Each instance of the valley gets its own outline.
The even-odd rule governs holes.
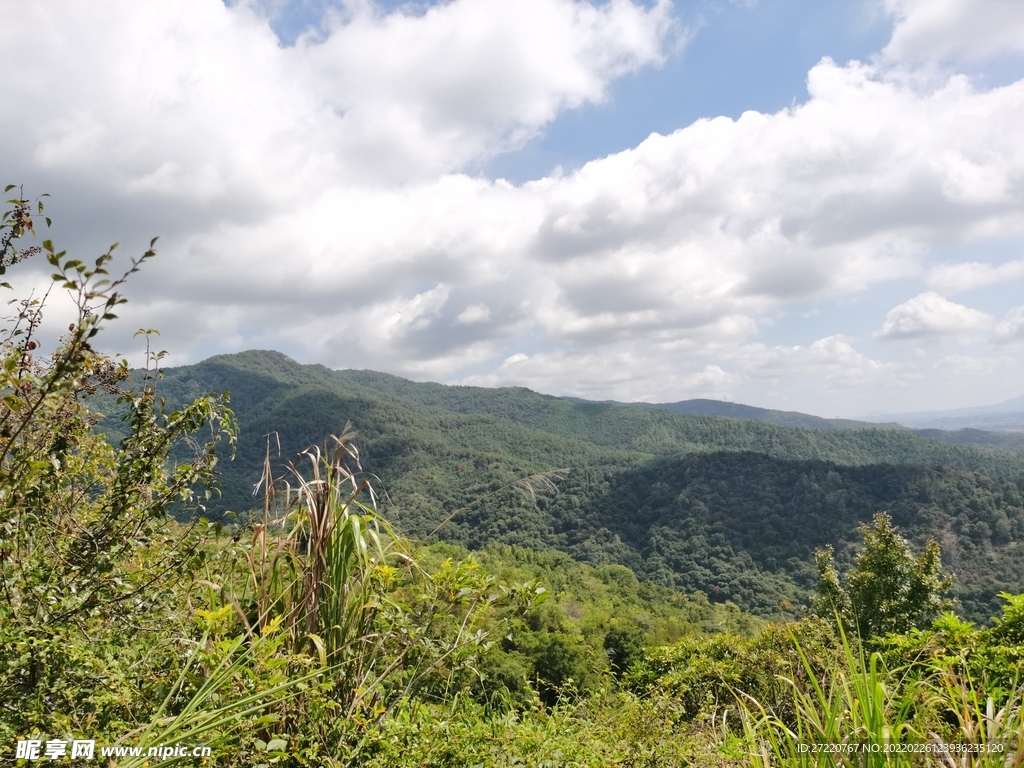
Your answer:
[[[999,610],[998,592],[1024,592],[1024,456],[1006,436],[977,431],[948,433],[851,422],[842,428],[786,425],[756,418],[781,413],[725,404],[738,418],[658,408],[562,399],[519,388],[489,389],[413,382],[386,374],[301,365],[277,352],[250,351],[166,370],[157,388],[171,407],[210,391],[228,391],[241,428],[236,459],[219,464],[222,495],[209,501],[206,514],[214,520],[231,511],[244,521],[269,445],[285,457],[353,425],[364,469],[374,477],[383,513],[407,536],[424,538],[446,519],[434,538],[477,550],[492,544],[565,552],[584,564],[624,564],[645,580],[686,593],[703,592],[715,603],[730,602],[763,618],[793,617],[807,605],[815,584],[812,556],[816,547],[834,545],[839,563],[849,565],[860,526],[885,509],[913,544],[920,546],[931,536],[941,542],[944,566],[957,577],[954,593],[966,618],[984,623]],[[554,493],[531,498],[513,487],[520,478],[557,469],[569,470]],[[118,408],[110,403],[101,427],[115,438],[119,428]],[[784,420],[816,426],[815,417],[787,413]],[[697,401],[697,408],[709,412],[708,401]]]

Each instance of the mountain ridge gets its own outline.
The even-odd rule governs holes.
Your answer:
[[[974,429],[1024,432],[1024,395],[993,404],[945,410],[934,410],[896,414],[877,413],[867,415],[867,419],[874,417],[894,421],[909,427],[947,430]]]
[[[580,404],[585,404],[593,402],[623,407],[627,406],[665,410],[685,415],[701,415],[764,421],[782,426],[832,430],[841,429],[874,428],[890,428],[899,429],[904,427],[894,422],[883,423],[837,418],[827,418],[799,412],[769,409],[732,402],[700,398],[667,403],[625,402],[612,400],[592,401],[574,397],[562,398]]]
[[[703,590],[715,602],[731,601],[768,618],[783,604],[800,604],[813,586],[810,556],[815,545],[833,544],[842,563],[858,539],[857,528],[879,509],[889,509],[918,547],[930,535],[943,541],[944,558],[961,578],[958,593],[973,620],[985,620],[998,591],[1024,591],[1024,454],[1014,450],[931,439],[904,428],[811,429],[731,417],[681,414],[661,409],[570,401],[522,388],[489,389],[414,382],[374,371],[333,370],[319,365],[302,365],[278,352],[250,351],[165,370],[158,386],[170,407],[211,391],[230,390],[241,428],[236,461],[222,463],[223,497],[210,503],[208,515],[216,517],[229,509],[245,516],[269,445],[290,455],[354,424],[365,468],[379,479],[388,518],[406,534],[420,538],[451,516],[437,536],[474,549],[497,544],[562,550],[591,565],[620,562],[647,579],[685,591]],[[557,495],[527,500],[514,489],[521,478],[558,468],[570,470]],[[116,439],[117,409],[111,407],[102,428]]]

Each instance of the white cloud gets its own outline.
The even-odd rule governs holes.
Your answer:
[[[662,44],[671,27],[670,3],[661,0],[648,12],[626,0],[615,0],[602,6],[567,0],[461,0],[432,7],[421,15],[383,14],[364,4],[350,4],[346,13],[334,15],[324,40],[310,36],[299,41],[299,54],[305,54],[315,84],[329,108],[342,114],[347,150],[373,158],[372,177],[379,180],[381,158],[390,158],[389,169],[400,178],[409,176],[410,167],[435,172],[457,168],[521,145],[563,109],[604,101],[609,80],[662,60]]]
[[[905,61],[925,61],[954,56],[983,57],[1007,51],[1024,51],[1024,5],[1018,0],[884,0],[886,9],[895,19],[896,23],[892,38],[885,50],[886,56]]]
[[[901,339],[939,337],[964,337],[976,332],[990,330],[994,324],[994,319],[988,314],[950,301],[937,293],[930,291],[919,295],[899,305],[888,312],[877,336],[884,339]]]
[[[1001,322],[996,326],[995,333],[995,339],[997,343],[1009,343],[1018,342],[1024,340],[1024,306],[1019,306],[1014,308],[1009,311]]]
[[[740,376],[727,372],[717,365],[709,364],[699,372],[685,376],[680,379],[680,385],[684,391],[701,391],[703,397],[713,396],[727,391],[740,381]]]
[[[456,317],[458,322],[468,324],[484,322],[490,319],[490,310],[485,304],[472,304]]]
[[[678,360],[649,360],[622,349],[612,354],[595,354],[537,353],[531,356],[521,352],[507,357],[493,373],[466,377],[459,383],[481,386],[522,386],[538,390],[552,390],[562,394],[595,399],[620,399],[631,402],[667,402],[693,398],[724,399],[742,381],[742,377],[713,364],[705,365],[703,369],[689,373],[681,373]]]
[[[741,347],[733,357],[753,378],[812,377],[827,384],[847,387],[858,386],[867,386],[881,382],[890,382],[899,375],[901,366],[872,359],[855,349],[848,338],[838,335],[834,335],[817,340],[808,346],[780,346],[770,347],[760,344],[752,344]]]
[[[669,3],[661,0],[648,10],[624,0],[598,6],[570,0],[459,0],[438,5],[419,15],[384,13],[368,2],[353,2],[331,17],[324,36],[306,35],[292,48],[281,48],[267,22],[242,3],[228,7],[219,0],[134,3],[102,0],[56,6],[30,4],[14,9],[0,31],[1,61],[19,71],[5,78],[0,120],[29,123],[10,143],[25,148],[38,166],[58,172],[106,176],[113,191],[157,193],[184,199],[238,203],[259,195],[274,200],[300,191],[308,196],[341,179],[376,183],[420,179],[483,162],[495,154],[521,145],[564,109],[603,101],[611,79],[662,60],[662,45],[673,29]],[[36,41],[45,38],[53,44],[46,57],[39,56]]]
[[[998,282],[1006,282],[1024,277],[1024,259],[997,265],[978,262],[965,262],[939,265],[931,270],[927,279],[927,286],[940,294],[951,294],[976,288]]]
[[[527,334],[563,350],[529,381],[548,391],[583,391],[586,379],[618,380],[609,372],[625,345],[647,385],[628,386],[636,397],[666,390],[652,382],[672,369],[652,364],[671,350],[672,365],[686,366],[687,355],[716,356],[747,340],[764,314],[791,302],[858,291],[885,279],[916,274],[919,256],[929,242],[1024,232],[1023,192],[1013,180],[1024,172],[1024,155],[1010,124],[1024,117],[1024,84],[992,92],[977,92],[956,78],[938,90],[919,92],[860,65],[841,67],[825,61],[810,74],[811,101],[774,115],[747,113],[738,120],[705,120],[667,136],[653,135],[635,149],[592,162],[574,173],[517,186],[458,174],[397,186],[355,184],[321,179],[322,190],[261,219],[198,228],[174,245],[171,257],[158,267],[161,300],[172,291],[191,314],[202,314],[207,301],[238,305],[236,328],[215,327],[205,338],[264,326],[260,342],[336,366],[356,365],[445,378],[499,359],[508,340]],[[386,323],[395,306],[442,285],[449,286],[448,298],[414,325]],[[957,169],[972,155],[993,185],[979,190]],[[607,363],[575,366],[580,344]],[[266,305],[273,304],[287,321],[268,323]],[[475,316],[474,306],[487,306],[487,322],[465,322]],[[145,315],[144,301],[128,307]]]
[[[939,369],[947,373],[965,374],[969,376],[990,376],[1013,366],[1015,362],[1014,358],[1006,355],[999,356],[978,357],[954,354],[945,356],[933,364],[934,368]]]
[[[709,362],[700,370],[693,370],[687,351],[680,354],[671,349],[659,356],[624,345],[617,345],[600,353],[539,353],[531,355],[520,352],[506,358],[493,373],[465,377],[459,383],[490,386],[521,386],[596,399],[614,399],[649,402],[665,402],[698,397],[734,399],[739,391],[763,401],[766,382],[793,381],[813,382],[813,386],[846,390],[883,384],[887,386],[906,383],[916,375],[903,365],[875,360],[855,349],[848,338],[830,335],[805,346],[772,346],[750,343],[720,350],[718,355],[727,368]]]
[[[888,279],[920,277],[923,255],[936,242],[976,243],[1024,235],[1024,82],[982,91],[960,76],[923,84],[887,66],[823,61],[808,73],[808,101],[780,112],[701,121],[565,173],[517,185],[476,175],[486,159],[527,142],[566,109],[603,101],[614,78],[659,62],[684,31],[672,27],[670,4],[589,3],[566,0],[452,0],[415,15],[352,2],[321,33],[284,48],[252,6],[211,1],[95,2],[14,4],[0,27],[0,163],[11,177],[53,194],[59,241],[80,250],[104,236],[139,243],[161,233],[161,258],[133,282],[122,328],[159,325],[179,361],[250,346],[278,347],[301,359],[442,378],[525,383],[540,389],[633,400],[728,394],[752,380],[807,374],[825,385],[884,381],[900,372],[858,351],[832,327],[811,345],[780,347],[749,342],[779,308],[852,295]],[[992,327],[994,320],[933,293],[891,311],[879,336],[944,336]],[[928,278],[937,291],[1011,278],[1018,266],[988,267],[980,263],[939,266]],[[901,50],[911,49],[930,5],[892,2]],[[52,41],[44,57],[36,49],[39,39]]]

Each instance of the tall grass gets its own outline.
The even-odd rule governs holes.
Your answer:
[[[929,703],[951,723],[951,733],[941,734],[937,728],[928,730],[927,735],[936,749],[936,763],[944,768],[1019,768],[1024,765],[1024,717],[1021,712],[1024,701],[1024,687],[1018,687],[1002,706],[997,706],[993,696],[979,694],[978,689],[966,674],[947,667],[939,673],[936,679],[928,683]],[[978,751],[961,751],[957,745],[970,745]]]
[[[361,745],[358,729],[381,720],[414,689],[442,669],[451,678],[457,671],[456,658],[484,642],[484,633],[469,631],[476,609],[491,606],[490,581],[467,578],[465,570],[454,566],[433,577],[421,571],[405,541],[375,512],[373,491],[362,473],[353,431],[347,430],[286,460],[273,463],[268,452],[258,491],[263,491],[262,515],[252,522],[253,537],[246,551],[244,578],[200,581],[210,588],[210,611],[195,611],[207,631],[197,648],[205,673],[195,674],[197,657],[189,658],[174,689],[177,697],[189,681],[196,692],[182,705],[169,697],[150,724],[130,735],[140,744],[205,741],[244,754],[244,743],[278,743],[280,734],[295,733],[315,754],[329,749],[341,764],[358,763]],[[457,616],[455,632],[438,630],[439,616]],[[232,615],[244,625],[241,634],[221,631]],[[172,704],[180,708],[173,716],[167,713]]]
[[[375,510],[375,494],[361,466],[354,433],[347,425],[342,434],[275,465],[267,454],[261,485],[264,501],[262,519],[254,525],[253,545],[248,554],[247,591],[235,604],[255,617],[254,632],[278,621],[287,640],[286,656],[311,656],[332,673],[319,689],[321,714],[298,713],[297,717],[320,728],[319,740],[347,747],[357,761],[359,748],[352,726],[372,727],[414,692],[443,698],[466,681],[476,657],[501,629],[502,620],[480,624],[481,616],[498,603],[528,607],[536,591],[499,585],[471,563],[445,564],[434,574],[422,570],[408,544]]]
[[[249,555],[250,600],[261,630],[270,621],[281,621],[291,654],[311,653],[324,666],[336,668],[333,697],[343,703],[348,717],[405,658],[400,648],[395,654],[395,634],[377,625],[378,614],[390,607],[398,609],[389,597],[399,568],[413,569],[416,565],[407,545],[375,511],[373,490],[362,472],[353,432],[347,427],[340,436],[330,436],[324,444],[311,446],[294,458],[273,465],[268,448],[262,481],[263,519],[254,524],[254,544]]]
[[[806,655],[794,638],[807,680],[786,679],[792,695],[792,715],[784,719],[751,697],[737,691],[743,722],[743,738],[738,740],[723,729],[721,741],[726,753],[743,756],[745,763],[758,768],[778,767],[869,768],[916,766],[939,766],[946,768],[1018,768],[1024,765],[1024,723],[1021,710],[1024,688],[1017,690],[1002,707],[997,708],[992,697],[983,697],[961,669],[933,669],[930,674],[910,676],[913,666],[898,670],[887,669],[880,654],[853,643],[841,631],[842,659],[829,670],[827,679],[817,679]]]
[[[193,669],[201,665],[204,648],[208,647],[211,635],[207,632],[196,645],[176,680],[148,724],[123,736],[115,745],[143,746],[143,755],[136,757],[124,757],[116,763],[120,768],[140,768],[153,764],[146,754],[148,747],[185,744],[209,746],[213,753],[236,751],[241,732],[252,727],[253,722],[271,723],[279,719],[272,712],[287,702],[301,695],[308,685],[330,670],[322,669],[278,679],[269,686],[255,686],[256,690],[245,691],[253,681],[255,667],[272,654],[279,641],[272,627],[258,639],[241,636],[220,646],[220,658],[204,677],[198,678]],[[202,679],[192,696],[172,715],[176,696],[190,681]],[[160,760],[160,765],[167,766],[194,761],[193,757],[169,757]]]
[[[797,649],[807,680],[785,679],[793,695],[793,721],[786,722],[754,699],[740,693],[745,735],[753,750],[750,755],[752,766],[793,766],[862,767],[911,765],[902,754],[885,751],[914,737],[909,722],[913,702],[901,695],[900,686],[890,684],[892,678],[878,653],[868,653],[859,646],[855,649],[846,636],[842,634],[842,662],[830,669],[828,679],[818,680],[804,651],[797,642]]]

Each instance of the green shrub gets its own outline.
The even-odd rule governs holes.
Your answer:
[[[163,353],[151,353],[146,377],[137,389],[124,388],[128,367],[94,350],[95,339],[125,300],[119,291],[126,280],[156,253],[151,246],[119,279],[108,279],[113,247],[90,265],[55,249],[50,241],[17,251],[18,239],[34,234],[32,215],[44,209],[18,197],[10,202],[0,227],[0,273],[28,256],[43,255],[53,271],[53,289],[69,292],[77,312],[66,333],[53,346],[38,337],[47,297],[20,300],[16,314],[0,331],[0,561],[0,690],[4,690],[4,706],[0,711],[0,739],[33,732],[120,735],[146,717],[177,668],[191,629],[184,597],[207,552],[202,545],[209,528],[200,515],[213,492],[217,442],[234,440],[235,424],[225,398],[209,395],[170,412],[157,395],[157,365]],[[119,400],[124,413],[123,437],[116,447],[95,431],[99,396]],[[194,522],[178,525],[168,514],[175,506]]]
[[[809,676],[821,674],[838,660],[840,646],[831,625],[819,619],[807,619],[785,625],[771,625],[753,638],[727,634],[689,637],[672,646],[645,649],[643,659],[632,665],[623,683],[636,693],[656,693],[670,696],[679,701],[683,715],[690,720],[728,708],[736,710],[738,699],[749,696],[766,703],[784,716],[791,703],[788,680],[802,685],[809,684]]]
[[[646,633],[636,625],[624,624],[615,626],[606,634],[603,644],[604,649],[608,657],[610,666],[617,678],[621,679],[633,665],[643,660]]]

